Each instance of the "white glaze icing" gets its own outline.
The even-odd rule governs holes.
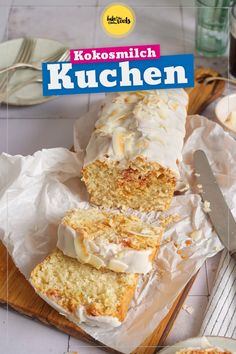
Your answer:
[[[158,162],[161,166],[171,169],[178,177],[179,175],[177,160],[181,161],[182,157],[181,153],[185,134],[186,109],[188,102],[188,94],[182,89],[172,89],[170,90],[156,90],[148,91],[128,92],[113,94],[108,94],[102,107],[92,135],[86,150],[86,154],[84,164],[85,166],[94,161],[108,159],[119,161],[121,167],[127,166],[128,162],[138,156],[142,156],[149,161]]]
[[[90,326],[97,326],[103,328],[107,328],[107,329],[120,326],[121,322],[116,317],[110,316],[94,316],[88,315],[85,307],[83,306],[78,306],[77,310],[75,314],[73,314],[62,307],[56,303],[56,302],[49,298],[44,294],[35,290],[38,295],[46,302],[58,312],[62,315],[69,319],[69,320],[77,325],[84,323]],[[31,284],[33,287],[32,283]]]
[[[110,243],[103,239],[97,238],[92,241],[88,240],[85,241],[85,245],[91,256],[86,259],[81,259],[81,253],[80,242],[75,240],[79,238],[79,232],[78,232],[66,225],[60,224],[58,228],[58,239],[57,246],[64,254],[73,258],[77,258],[81,262],[85,262],[94,266],[97,266],[92,257],[94,256],[98,257],[101,262],[101,266],[118,272],[135,273],[140,273],[147,274],[152,268],[152,263],[149,258],[153,250],[149,248],[145,250],[137,250],[125,247],[120,244]],[[97,262],[98,266],[99,269],[100,262]]]
[[[73,258],[77,258],[77,253],[76,255],[74,244],[74,240],[76,236],[76,232],[74,229],[67,226],[63,224],[59,224],[58,231],[57,236],[58,234],[57,246],[64,254],[68,256]],[[65,252],[63,251],[64,249],[65,251]]]

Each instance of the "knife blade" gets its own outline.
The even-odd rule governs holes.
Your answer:
[[[202,185],[200,193],[203,200],[210,203],[210,210],[208,214],[211,221],[217,234],[224,245],[228,250],[232,257],[236,260],[236,223],[230,209],[229,208],[219,187],[210,166],[207,158],[205,154],[202,150],[198,150],[194,152],[194,159],[195,173],[197,184]]]

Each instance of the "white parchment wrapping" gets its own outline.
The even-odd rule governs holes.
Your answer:
[[[234,215],[236,215],[236,142],[218,125],[201,116],[193,116],[188,118],[186,140],[183,152],[183,162],[180,167],[182,177],[186,179],[193,188],[184,195],[175,197],[170,210],[167,214],[178,213],[181,217],[180,221],[168,229],[164,236],[163,244],[152,272],[141,280],[138,291],[123,325],[116,329],[108,330],[82,325],[83,329],[102,343],[122,352],[128,353],[138,346],[158,325],[165,316],[179,293],[208,257],[212,256],[222,248],[221,244],[214,232],[212,232],[212,227],[202,209],[200,197],[194,193],[194,181],[192,161],[193,150],[201,148],[206,152],[219,184]],[[39,151],[32,156],[23,157],[4,154],[0,155],[0,236],[20,271],[28,278],[33,267],[47,255],[56,245],[58,223],[66,210],[72,207],[88,207],[86,190],[78,178],[82,164],[83,152],[94,125],[96,113],[89,113],[76,122],[75,129],[75,146],[78,153],[72,153],[66,149],[60,148]],[[142,213],[134,212],[147,222],[157,222],[158,213]],[[190,233],[194,230],[202,230],[200,237],[193,240]],[[190,246],[188,240],[193,242]]]

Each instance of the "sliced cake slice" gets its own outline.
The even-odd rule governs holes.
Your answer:
[[[109,270],[98,270],[92,266],[79,263],[76,259],[65,256],[60,250],[56,249],[42,263],[38,264],[32,272],[30,281],[36,292],[48,303],[63,315],[73,322],[78,325],[84,322],[90,325],[105,327],[116,327],[120,325],[125,318],[136,287],[138,276],[134,274],[115,273]]]
[[[69,211],[63,219],[58,229],[58,240],[57,247],[66,255],[75,258],[82,263],[87,263],[98,269],[109,269],[116,272],[137,273],[147,273],[152,269],[152,265],[160,245],[163,232],[163,226],[158,227],[143,222],[138,218],[134,216],[126,216],[120,213],[106,212],[93,208],[88,209],[73,209]]]

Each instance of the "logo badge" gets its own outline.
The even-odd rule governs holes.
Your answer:
[[[127,35],[133,30],[135,23],[135,16],[133,10],[128,6],[124,4],[120,3],[113,3],[106,7],[103,12],[101,16],[101,22],[102,26],[107,34],[114,37],[122,37]]]

